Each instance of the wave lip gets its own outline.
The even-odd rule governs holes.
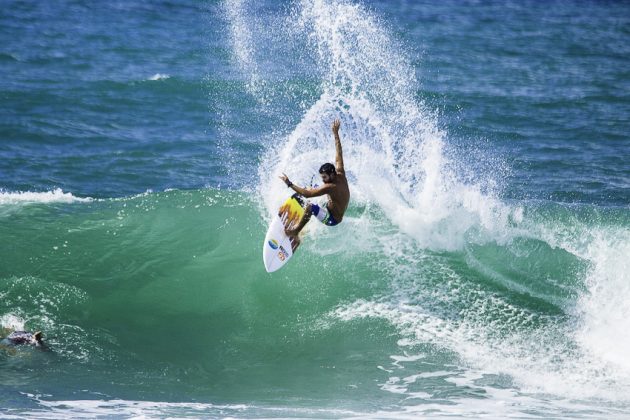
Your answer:
[[[69,192],[64,192],[61,188],[57,188],[51,191],[41,192],[22,191],[14,192],[9,192],[0,190],[0,205],[9,205],[33,203],[63,203],[86,202],[90,202],[94,199],[90,197],[78,197]]]

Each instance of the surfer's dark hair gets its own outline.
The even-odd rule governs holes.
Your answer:
[[[321,174],[325,173],[329,175],[334,174],[336,174],[336,170],[334,165],[331,163],[325,163],[320,167],[319,172]]]

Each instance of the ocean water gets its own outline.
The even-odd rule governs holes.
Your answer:
[[[0,348],[0,418],[424,418],[630,418],[630,5],[626,2],[564,1],[540,2],[428,2],[352,0],[254,1],[89,1],[24,2],[6,0],[0,18],[0,328],[42,330],[51,350]],[[333,229],[310,223],[298,254],[281,272],[266,274],[261,259],[262,243],[270,216],[288,193],[276,176],[285,171],[297,184],[309,185],[320,164],[335,158],[330,123],[335,117],[342,120],[341,135],[352,198],[345,222]]]

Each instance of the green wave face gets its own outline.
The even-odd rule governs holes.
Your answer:
[[[43,365],[36,365],[2,354],[2,366],[23,379],[22,369],[31,373],[19,389],[56,389],[61,381],[68,391],[87,388],[106,393],[159,397],[166,382],[173,398],[212,397],[239,400],[261,396],[261,386],[272,400],[290,394],[307,396],[317,383],[331,385],[321,387],[321,398],[333,397],[350,379],[337,373],[336,368],[346,369],[351,376],[361,377],[370,354],[395,347],[394,329],[379,322],[367,336],[362,330],[324,327],[327,312],[345,298],[367,297],[388,285],[367,258],[354,263],[350,257],[332,258],[312,252],[319,246],[309,243],[295,261],[273,277],[265,272],[260,253],[266,227],[256,208],[245,193],[205,190],[201,191],[173,191],[124,199],[67,204],[18,204],[2,218],[0,252],[5,258],[0,271],[2,296],[0,311],[5,328],[17,323],[29,329],[43,329],[53,352],[45,355],[32,353]],[[381,344],[363,353],[362,347],[372,347],[374,336]],[[339,270],[346,264],[352,264],[352,269]]]
[[[3,371],[15,379],[8,385],[23,392],[54,392],[59,398],[70,397],[80,388],[119,398],[226,402],[259,401],[291,407],[290,398],[304,405],[373,409],[400,401],[396,393],[384,393],[393,377],[442,371],[410,385],[459,398],[463,389],[449,380],[471,367],[487,368],[486,385],[528,384],[527,368],[584,382],[594,371],[604,375],[608,366],[594,365],[579,338],[575,317],[595,266],[593,262],[544,236],[545,224],[553,224],[555,231],[575,235],[584,221],[624,231],[623,218],[585,210],[581,216],[558,208],[529,208],[522,224],[506,228],[502,239],[487,238],[480,227],[470,230],[465,248],[449,251],[429,251],[395,228],[381,212],[356,205],[342,225],[333,229],[310,225],[300,251],[284,269],[272,275],[265,273],[260,253],[266,227],[258,206],[247,193],[215,190],[153,192],[129,198],[100,200],[80,203],[18,204],[3,207],[0,253],[6,257],[0,271],[2,295],[0,313],[3,326],[44,330],[52,352],[24,351],[17,357],[6,351],[0,356]],[[576,365],[588,370],[582,375],[570,374]],[[526,226],[537,226],[538,236]]]

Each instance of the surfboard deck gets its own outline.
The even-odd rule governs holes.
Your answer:
[[[294,194],[280,206],[269,227],[263,245],[263,260],[265,268],[267,272],[272,272],[276,271],[285,265],[295,252],[299,245],[299,241],[292,237],[287,236],[285,232],[285,228],[293,228],[299,223],[304,213],[304,201],[298,194]]]

